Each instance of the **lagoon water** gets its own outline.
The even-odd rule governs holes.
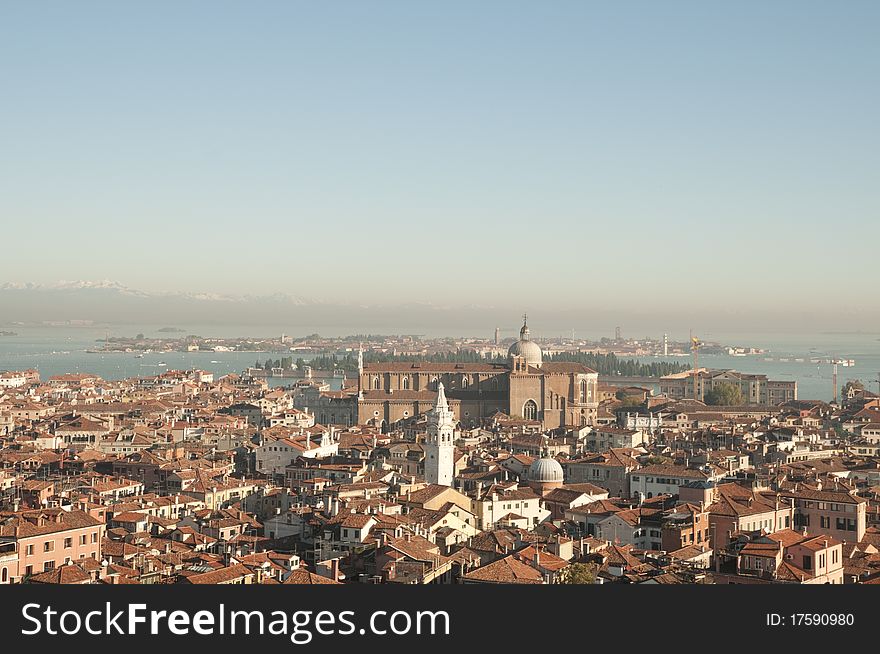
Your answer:
[[[259,359],[280,358],[281,353],[233,352],[170,352],[145,354],[143,358],[136,358],[134,353],[88,353],[86,349],[97,349],[106,335],[129,336],[142,332],[149,337],[161,337],[160,325],[137,328],[99,325],[84,327],[31,327],[8,325],[0,328],[16,332],[17,336],[0,336],[0,370],[36,368],[43,378],[68,372],[90,372],[109,380],[157,374],[163,370],[197,368],[211,371],[218,375],[240,372]],[[880,334],[861,333],[843,334],[783,334],[779,333],[725,334],[701,334],[704,340],[765,349],[765,354],[742,356],[700,355],[699,365],[713,368],[731,368],[750,373],[762,373],[773,379],[797,380],[799,398],[829,400],[833,397],[832,366],[826,363],[811,363],[810,359],[844,358],[856,360],[853,367],[839,367],[839,384],[851,379],[861,379],[872,390],[876,390],[880,364]],[[267,336],[280,334],[283,330],[278,328],[255,331],[253,327],[241,327],[193,325],[183,327],[184,333],[163,335],[175,337],[193,333],[206,337]],[[345,336],[350,330],[324,326],[287,332],[295,336],[316,333],[329,336]],[[638,357],[644,361],[664,360],[677,361],[690,365],[691,357]],[[274,386],[292,383],[290,379],[273,378],[269,382]],[[472,336],[480,331],[473,330],[452,336]],[[339,380],[331,380],[331,385],[338,389]],[[426,334],[431,337],[445,334]]]

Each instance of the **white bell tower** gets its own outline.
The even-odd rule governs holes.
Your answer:
[[[449,486],[453,486],[454,466],[454,447],[453,443],[455,422],[453,413],[448,404],[442,383],[439,383],[437,401],[434,409],[427,414],[427,439],[424,445],[425,455],[425,478],[428,483]]]

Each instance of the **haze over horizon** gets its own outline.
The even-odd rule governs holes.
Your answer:
[[[66,293],[44,306],[46,295],[0,293],[0,320],[30,320],[19,316],[91,314],[136,321],[156,308],[155,294],[204,294],[203,303],[166,300],[167,310],[232,320],[208,301],[212,295],[267,297],[282,294],[341,309],[325,318],[401,325],[514,322],[524,310],[557,329],[635,323],[641,331],[700,329],[857,329],[877,320],[878,146],[877,113],[880,4],[803,2],[726,4],[684,1],[669,3],[556,2],[550,8],[524,2],[442,3],[182,3],[163,7],[99,1],[64,4],[7,3],[0,10],[0,78],[3,84],[0,212],[9,238],[0,261],[0,283],[56,284],[58,280],[109,280],[152,297],[130,304]],[[343,309],[359,306],[387,308],[367,315]]]
[[[0,285],[0,327],[19,324],[79,322],[114,325],[133,334],[147,326],[186,326],[213,327],[212,335],[252,336],[287,330],[316,330],[325,335],[348,335],[357,333],[418,334],[489,337],[495,326],[500,327],[504,336],[515,336],[521,323],[522,312],[528,311],[536,338],[569,335],[572,329],[580,339],[611,336],[616,326],[623,326],[625,337],[659,337],[664,333],[685,341],[692,331],[707,338],[714,332],[731,336],[739,334],[817,334],[825,330],[842,333],[859,332],[870,334],[870,316],[857,308],[846,308],[815,317],[809,308],[798,312],[746,312],[727,309],[708,311],[698,305],[692,310],[672,303],[669,307],[649,310],[639,305],[618,309],[583,304],[560,310],[537,300],[518,306],[487,303],[470,305],[388,300],[379,304],[332,302],[285,293],[240,295],[167,291],[149,292],[130,288],[111,280],[79,280],[47,284],[6,282]]]

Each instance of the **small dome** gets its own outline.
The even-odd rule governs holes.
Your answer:
[[[530,467],[529,472],[529,482],[540,483],[562,483],[564,479],[564,473],[561,465],[554,459],[548,456],[543,457],[535,460]]]

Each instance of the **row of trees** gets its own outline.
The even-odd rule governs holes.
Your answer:
[[[268,370],[275,368],[281,368],[287,370],[292,369],[294,364],[292,357],[283,357],[279,359],[268,359],[264,362],[256,361],[253,367]],[[303,359],[298,359],[296,364],[299,368]]]
[[[631,359],[622,359],[613,354],[602,354],[590,352],[578,352],[574,353],[561,353],[547,357],[547,361],[573,362],[580,363],[595,370],[601,375],[635,377],[658,377],[687,370],[689,366],[676,362],[661,361],[645,363]],[[371,363],[412,362],[441,363],[506,363],[506,357],[485,358],[476,352],[468,350],[459,350],[425,355],[399,355],[369,351],[364,353],[364,362]],[[357,371],[357,356],[352,354],[342,356],[325,354],[313,358],[309,363],[313,368],[325,370],[340,368],[349,371]]]
[[[658,361],[646,363],[633,359],[623,359],[612,353],[604,354],[592,352],[563,352],[548,357],[548,361],[573,362],[580,363],[595,370],[600,374],[606,376],[645,377],[660,377],[665,375],[678,373],[690,369],[687,365],[676,362]]]

